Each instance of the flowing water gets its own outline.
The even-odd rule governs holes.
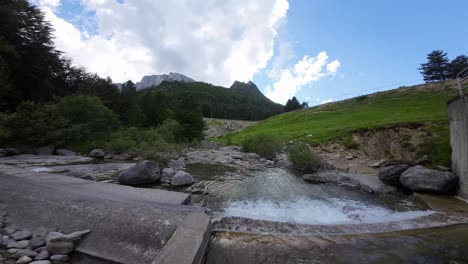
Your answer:
[[[191,164],[186,169],[199,180],[204,182],[211,194],[206,198],[209,207],[215,212],[215,216],[219,218],[226,217],[241,217],[262,220],[303,224],[317,224],[326,225],[364,223],[374,223],[394,221],[419,217],[432,214],[432,211],[410,210],[411,208],[408,204],[399,200],[384,200],[372,194],[354,191],[337,186],[308,184],[298,175],[293,172],[279,168],[241,169],[220,164]]]

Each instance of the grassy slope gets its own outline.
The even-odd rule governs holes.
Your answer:
[[[436,122],[444,131],[448,131],[447,101],[456,95],[455,85],[453,81],[417,86],[397,89],[324,105],[274,116],[231,136],[233,144],[239,144],[244,138],[258,134],[269,134],[281,140],[301,139],[313,143],[319,143],[348,135],[354,131],[406,123]],[[306,136],[312,133],[312,137]]]

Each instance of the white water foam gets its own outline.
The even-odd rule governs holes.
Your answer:
[[[303,224],[317,224],[324,225],[347,224],[372,223],[380,223],[410,219],[426,216],[435,213],[434,211],[412,211],[398,212],[380,206],[370,205],[363,202],[337,199],[319,200],[301,198],[296,200],[277,203],[270,201],[244,201],[232,202],[224,208],[224,212],[223,216],[227,217],[231,216],[262,220]]]
[[[52,171],[52,169],[44,167],[37,167],[32,169],[30,169],[34,172],[47,172]]]

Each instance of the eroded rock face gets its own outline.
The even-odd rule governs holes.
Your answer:
[[[134,166],[124,171],[119,174],[119,183],[126,185],[136,185],[152,183],[157,182],[161,177],[159,165],[155,161],[146,160],[138,163]]]
[[[420,165],[407,169],[400,177],[400,181],[402,185],[414,191],[426,192],[439,193],[449,193],[454,192],[456,188],[458,183],[458,178],[453,173],[446,171],[439,171],[426,168]]]
[[[171,181],[171,185],[177,186],[188,185],[192,184],[194,181],[194,179],[192,175],[183,171],[179,171],[172,177]]]
[[[381,181],[388,185],[397,186],[401,186],[400,179],[401,174],[405,171],[411,167],[405,164],[401,164],[399,165],[391,166],[382,168],[379,173],[378,176]]]

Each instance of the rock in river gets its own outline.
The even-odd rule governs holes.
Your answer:
[[[428,192],[439,193],[449,193],[453,191],[456,187],[458,183],[458,178],[453,173],[446,171],[439,171],[426,168],[420,165],[407,169],[400,177],[400,181],[402,185],[414,191]]]
[[[160,172],[160,167],[155,161],[146,160],[138,163],[134,166],[124,171],[119,174],[119,183],[126,185],[135,185],[153,183],[158,181],[161,177]]]
[[[106,155],[104,151],[101,149],[93,149],[89,154],[88,156],[90,157],[97,158],[102,158]]]
[[[405,164],[400,164],[402,165],[396,165],[382,168],[379,173],[378,176],[381,181],[388,185],[396,186],[400,186],[400,177],[403,172],[410,168],[411,167]]]
[[[74,152],[66,149],[57,149],[56,151],[57,155],[62,156],[75,156],[78,155]]]
[[[183,171],[179,171],[172,177],[171,181],[171,185],[177,186],[188,185],[192,184],[194,181],[194,179],[192,175]]]

